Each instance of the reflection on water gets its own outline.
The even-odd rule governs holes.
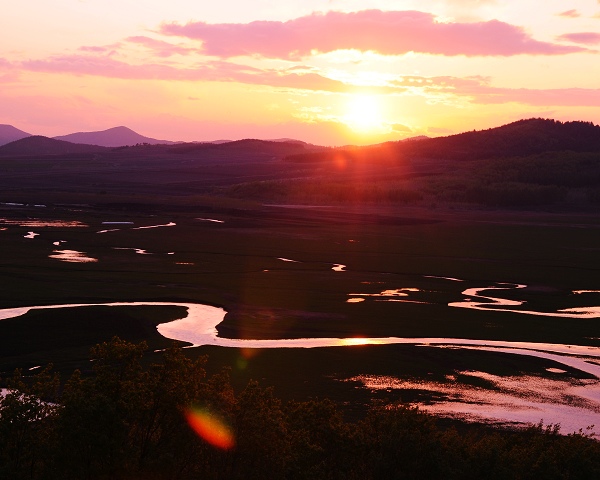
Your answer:
[[[555,312],[545,312],[530,310],[510,309],[501,307],[520,306],[526,302],[517,300],[512,300],[496,297],[481,295],[481,292],[492,290],[509,290],[526,288],[526,285],[516,284],[506,284],[509,286],[503,287],[495,287],[495,286],[472,288],[465,290],[461,293],[469,298],[464,301],[448,303],[452,307],[466,308],[479,310],[509,312],[530,315],[553,317],[572,318],[595,318],[600,317],[600,306],[579,307],[573,308],[561,309]],[[588,290],[580,290],[573,293],[596,293],[596,291]],[[473,298],[486,300],[484,301],[473,301]]]
[[[353,298],[347,299],[347,303],[357,303],[364,301],[364,297],[379,297],[376,301],[398,302],[417,303],[428,303],[428,302],[409,300],[400,300],[396,297],[408,297],[409,293],[420,292],[418,288],[407,287],[406,288],[394,289],[388,289],[384,290],[379,293],[351,293],[347,295]]]
[[[5,225],[9,225],[25,227],[43,228],[44,227],[66,227],[70,228],[75,227],[85,227],[89,226],[84,223],[77,221],[52,220],[30,219],[16,220],[1,218],[0,220],[0,224]]]
[[[332,268],[332,270],[338,272],[342,272],[346,271],[347,266],[343,264],[334,264]]]
[[[98,262],[98,259],[92,257],[88,257],[86,253],[74,250],[54,250],[53,254],[49,255],[49,259],[50,258],[56,259],[60,261],[72,263],[89,263]]]
[[[131,228],[131,230],[148,229],[177,226],[175,222],[168,222],[170,223],[155,225],[143,226]],[[125,226],[134,224],[134,222],[124,221],[106,221],[101,223],[104,225],[121,225]],[[122,229],[116,228],[111,229],[105,229],[95,232],[100,234],[118,231]]]
[[[28,234],[23,237],[29,239],[33,239],[37,236],[39,236],[39,234],[32,231],[31,231],[27,233]]]
[[[373,294],[367,293],[352,293],[348,296],[367,297],[404,297],[408,296],[408,292],[419,292],[420,290],[416,288],[408,287],[407,288],[393,289],[389,289],[381,291],[383,292]]]
[[[22,307],[0,310],[0,320],[21,316],[33,309],[54,309],[95,305],[118,306],[183,306],[188,310],[183,318],[158,325],[157,330],[164,337],[189,343],[194,346],[209,345],[240,348],[292,348],[347,347],[362,345],[404,344],[446,348],[472,348],[517,355],[523,355],[543,358],[564,366],[580,370],[594,376],[595,380],[575,381],[558,378],[518,377],[498,377],[479,372],[462,373],[483,378],[495,385],[498,392],[464,385],[452,386],[420,382],[414,388],[434,388],[454,397],[449,401],[440,402],[424,407],[434,413],[442,415],[453,415],[480,420],[490,420],[506,422],[537,422],[543,418],[546,423],[561,423],[566,433],[598,422],[600,411],[600,347],[572,345],[466,339],[458,338],[409,338],[393,337],[371,338],[306,338],[259,340],[232,339],[219,337],[216,326],[223,321],[226,312],[221,308],[201,304],[170,302],[115,302],[105,303]],[[374,296],[386,295],[396,296],[420,290],[413,288],[386,290]],[[385,388],[412,388],[406,381],[395,379],[398,384],[388,384]],[[492,303],[504,300],[493,297],[482,297]],[[469,289],[472,295],[489,288]],[[549,370],[553,374],[562,373],[562,369]],[[364,300],[364,296],[359,296],[355,301]]]
[[[361,375],[347,380],[360,382],[367,388],[373,390],[417,390],[435,393],[436,400],[429,399],[425,402],[414,402],[422,409],[431,413],[474,421],[480,421],[507,424],[536,424],[543,420],[545,424],[560,424],[562,433],[572,433],[592,425],[597,425],[586,432],[600,437],[600,426],[598,422],[600,411],[600,382],[596,380],[559,379],[525,375],[515,376],[499,376],[477,371],[463,371],[455,374],[465,377],[484,380],[491,388],[479,387],[456,381],[456,376],[447,376],[447,382],[437,382],[425,380],[402,379],[386,376]]]
[[[153,254],[148,252],[144,249],[135,248],[129,247],[113,247],[114,250],[131,250],[135,251],[136,254],[149,255]]]
[[[166,224],[152,225],[148,226],[144,226],[132,228],[132,230],[143,229],[149,229],[165,227],[169,227],[176,226],[176,223],[174,222],[170,222]]]
[[[302,263],[296,260],[288,259],[289,258],[278,257],[277,259],[284,262],[297,263]]]
[[[220,224],[225,223],[223,220],[214,219],[210,218],[196,218],[196,220],[205,221],[207,222],[220,223]]]
[[[354,338],[341,338],[339,344],[339,346],[344,347],[349,347],[353,345],[368,345],[372,342],[367,338],[361,337],[356,337]]]
[[[425,278],[442,279],[457,282],[463,282],[464,280],[452,277],[437,276],[431,275],[423,275],[424,279]]]
[[[14,207],[18,207],[25,206],[30,207],[32,206],[38,208],[46,208],[47,206],[43,204],[28,204],[12,202],[0,202],[0,205],[5,206]]]

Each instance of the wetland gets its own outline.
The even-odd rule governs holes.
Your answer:
[[[31,378],[47,363],[64,376],[77,369],[85,376],[93,374],[89,349],[116,336],[130,342],[147,342],[146,364],[158,361],[174,341],[191,360],[207,356],[206,371],[214,375],[226,368],[233,388],[240,393],[254,379],[286,402],[330,398],[349,419],[361,419],[375,406],[413,405],[440,418],[502,426],[561,425],[562,434],[583,430],[597,439],[599,419],[600,284],[600,220],[592,203],[528,204],[509,206],[448,200],[461,171],[485,184],[493,166],[503,167],[504,159],[473,171],[474,162],[450,163],[431,160],[379,164],[350,157],[344,165],[284,158],[299,146],[277,145],[278,152],[262,154],[256,142],[222,154],[217,147],[194,146],[185,151],[162,146],[119,149],[86,158],[34,156],[0,159],[10,175],[0,178],[0,250],[2,258],[0,273],[0,388],[17,368]],[[419,194],[393,200],[362,195],[373,185],[387,189],[391,184],[419,190]],[[351,201],[330,183],[333,177],[353,188],[357,197]],[[565,163],[580,154],[565,154]]]

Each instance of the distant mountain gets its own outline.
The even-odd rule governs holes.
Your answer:
[[[49,138],[42,136],[30,136],[4,145],[0,147],[0,156],[6,156],[10,155],[19,156],[42,155],[57,155],[74,154],[93,153],[107,150],[105,147],[81,144],[76,144],[64,141]]]
[[[10,125],[0,124],[0,146],[4,145],[17,140],[27,137],[31,136],[31,134],[18,129]]]
[[[144,144],[166,144],[170,145],[176,143],[171,141],[161,140],[143,136],[128,128],[123,126],[119,126],[102,131],[88,132],[79,132],[61,136],[53,137],[54,139],[66,141],[79,144],[96,145],[107,147],[117,147],[129,145]]]

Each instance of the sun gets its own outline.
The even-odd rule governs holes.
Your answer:
[[[372,133],[383,129],[382,115],[381,106],[379,97],[371,95],[354,95],[348,99],[346,106],[346,113],[341,120],[357,133]]]

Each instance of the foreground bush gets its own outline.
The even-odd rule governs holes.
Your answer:
[[[207,378],[204,366],[206,359],[190,360],[177,347],[164,352],[162,363],[143,368],[141,361],[146,346],[115,340],[97,346],[91,351],[95,375],[84,379],[78,371],[60,388],[60,380],[47,369],[26,384],[18,371],[10,382],[10,392],[0,399],[0,479],[264,479],[482,479],[583,479],[600,478],[600,443],[581,434],[561,437],[556,428],[533,427],[524,431],[503,431],[482,427],[441,428],[434,418],[408,406],[373,408],[362,421],[346,422],[332,401],[292,402],[284,406],[271,389],[265,389],[252,382],[240,393],[234,392],[225,373]]]

